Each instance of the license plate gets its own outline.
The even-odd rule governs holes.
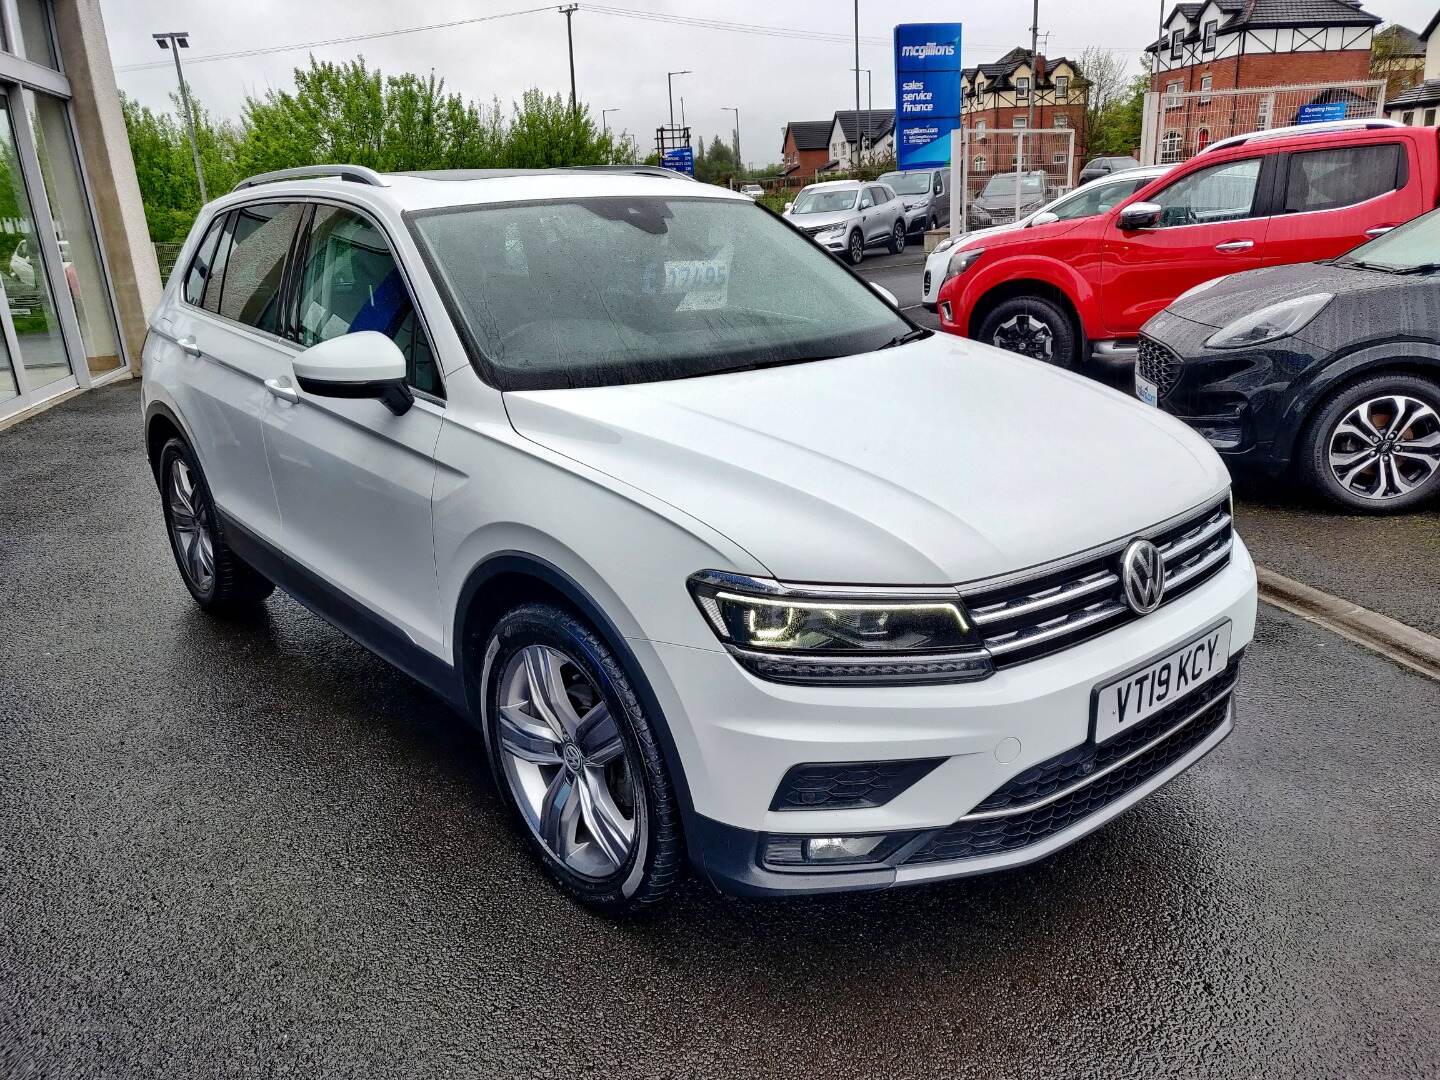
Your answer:
[[[1150,406],[1158,407],[1158,386],[1136,373],[1135,380],[1135,391],[1138,398]]]
[[[1143,668],[1099,688],[1095,698],[1094,741],[1099,744],[1136,725],[1168,706],[1182,700],[1226,669],[1228,664],[1231,625],[1228,621]]]

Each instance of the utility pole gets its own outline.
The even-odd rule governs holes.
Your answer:
[[[872,73],[871,69],[860,69],[866,75],[867,93],[867,121],[865,133],[863,137],[857,135],[857,138],[861,138],[862,146],[862,159],[863,155],[864,143],[868,141],[868,138],[871,133],[869,127],[869,114],[873,114],[873,88]]]
[[[853,155],[855,167],[858,172],[860,161],[859,149],[860,145],[860,84],[859,63],[860,55],[859,32],[859,0],[854,0],[854,43],[855,65],[854,71],[855,77],[854,83],[855,95],[856,133]]]
[[[151,35],[161,49],[171,51],[173,55],[179,87],[199,189],[202,204],[208,202],[208,198],[198,143],[197,124],[187,86],[184,78],[178,49],[189,47],[188,32],[170,32]]]
[[[734,142],[733,147],[737,168],[743,174],[745,170],[740,148],[740,130],[739,111],[738,107],[722,107],[722,111],[731,111],[734,115]]]
[[[1032,23],[1031,31],[1032,37],[1030,56],[1031,75],[1027,127],[1034,129],[1035,123],[1035,102],[1038,91],[1038,72],[1037,68],[1038,38],[1038,14],[1039,0],[1033,0]]]
[[[580,7],[577,3],[572,3],[558,8],[559,12],[565,15],[567,23],[567,41],[569,57],[570,94],[572,113],[578,112],[577,104],[572,25],[574,12]]]
[[[667,86],[669,98],[669,119],[670,127],[674,129],[674,107],[673,78],[678,75],[686,75],[694,72],[688,70],[681,71],[672,71],[667,73]]]

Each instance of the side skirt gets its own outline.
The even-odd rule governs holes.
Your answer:
[[[243,559],[307,609],[439,695],[462,715],[468,714],[458,671],[411,641],[402,630],[323,580],[217,509],[225,540]]]

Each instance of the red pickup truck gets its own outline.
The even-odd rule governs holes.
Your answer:
[[[1033,224],[957,251],[936,301],[942,329],[1067,367],[1079,367],[1086,359],[1129,359],[1141,326],[1185,291],[1207,280],[1257,267],[1330,259],[1440,204],[1440,135],[1435,128],[1404,127],[1389,121],[1371,120],[1271,130],[1221,140],[1107,210],[1087,218]]]

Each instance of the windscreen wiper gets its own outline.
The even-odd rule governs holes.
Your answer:
[[[906,333],[895,337],[879,347],[880,350],[891,348],[925,338],[933,334],[930,330],[918,327]]]
[[[698,371],[686,378],[706,377],[714,375],[737,373],[836,359],[837,355],[817,355],[754,361],[723,368]]]
[[[1391,272],[1402,275],[1427,274],[1440,271],[1440,263],[1432,262],[1401,268],[1397,268]]]

